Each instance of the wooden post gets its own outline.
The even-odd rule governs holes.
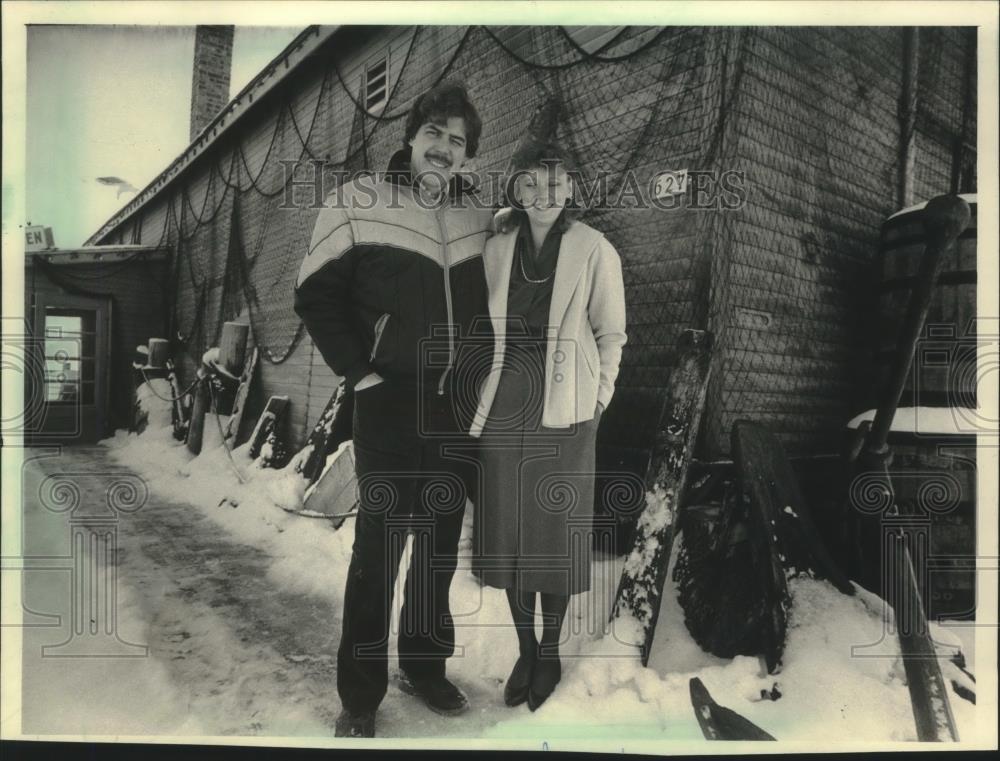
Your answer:
[[[944,258],[968,224],[971,214],[968,204],[957,196],[939,196],[928,202],[923,214],[927,243],[898,342],[896,362],[859,459],[858,476],[873,476],[882,491],[890,497],[890,510],[895,510],[891,480],[888,470],[892,457],[887,442],[889,432],[928,312],[932,292]],[[958,741],[958,736],[943,677],[936,657],[928,657],[934,650],[910,555],[904,541],[900,540],[892,570],[894,574],[888,596],[895,612],[899,639],[918,737],[922,741]],[[878,558],[864,558],[865,584],[870,588],[883,580],[872,578]],[[888,534],[899,537],[899,529],[889,529]]]
[[[249,330],[249,324],[233,322],[226,322],[223,327],[219,350],[219,363],[229,374],[238,376],[241,372],[244,364],[246,347]]]
[[[254,347],[244,367],[241,377],[241,382],[236,392],[229,417],[224,428],[224,439],[232,439],[232,445],[239,444],[239,433],[254,373],[258,359],[258,349]]]
[[[169,356],[169,343],[166,339],[158,338],[150,338],[148,341],[148,357],[147,362],[150,367],[160,369],[166,369]]]
[[[187,436],[187,449],[193,454],[197,455],[201,452],[204,428],[205,416],[210,406],[210,393],[208,388],[209,378],[202,377],[196,385],[194,392],[194,401]]]

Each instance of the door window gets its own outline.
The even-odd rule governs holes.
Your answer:
[[[95,396],[96,310],[88,310],[47,307],[45,311],[44,340],[45,362],[45,401],[50,404],[71,403],[93,405]]]

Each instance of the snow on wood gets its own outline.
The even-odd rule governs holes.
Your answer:
[[[285,464],[287,453],[281,437],[283,426],[289,403],[289,396],[271,396],[254,429],[249,441],[249,454],[255,461],[259,459],[258,467],[281,467]]]
[[[950,435],[967,435],[976,433],[975,422],[982,419],[978,410],[964,407],[901,407],[896,409],[892,422],[891,431],[895,432],[910,433]],[[857,415],[846,424],[848,429],[857,429],[864,421],[872,422],[877,410],[871,409]]]
[[[647,475],[646,505],[636,525],[633,548],[626,561],[611,618],[628,614],[637,621],[643,631],[639,641],[643,666],[647,663],[659,613],[660,597],[669,563],[678,512],[678,496],[684,492],[688,474],[688,467],[704,404],[710,361],[711,335],[703,331],[687,330],[679,340],[678,362],[667,383],[656,439],[651,454]]]
[[[732,710],[715,702],[700,679],[692,678],[689,682],[690,698],[695,715],[706,739],[716,741],[775,741],[774,737],[749,720]]]
[[[304,509],[316,513],[334,517],[334,526],[338,527],[343,523],[345,515],[355,509],[358,501],[358,487],[355,472],[355,463],[352,442],[347,441],[332,455],[328,458],[328,463],[319,479],[307,491],[304,501]]]
[[[331,397],[313,428],[306,445],[310,450],[310,456],[302,461],[300,471],[310,485],[315,483],[329,465],[329,457],[342,443],[352,436],[352,427],[350,418],[353,408],[352,399],[345,382],[341,381]]]
[[[137,421],[145,416],[146,424],[156,429],[171,428],[172,422],[171,383],[165,378],[150,378],[149,380],[139,385],[136,390],[136,403],[138,412]]]
[[[240,377],[240,384],[233,402],[232,411],[227,421],[225,429],[225,438],[232,444],[240,443],[238,437],[259,355],[259,350],[255,346],[246,362]]]

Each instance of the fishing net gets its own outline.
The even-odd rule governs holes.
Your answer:
[[[901,97],[906,71],[905,29],[884,28],[509,27],[400,27],[372,30],[380,44],[349,37],[291,86],[285,86],[208,150],[199,163],[102,239],[164,243],[174,251],[172,332],[184,353],[182,373],[191,376],[203,352],[218,341],[223,321],[244,314],[269,372],[318,415],[335,385],[314,375],[315,357],[292,307],[292,290],[317,211],[300,200],[317,166],[329,191],[341,172],[382,168],[401,144],[406,115],[416,96],[446,77],[464,82],[484,121],[483,138],[473,168],[483,179],[505,168],[526,127],[542,117],[572,152],[588,196],[584,220],[605,234],[622,256],[628,311],[628,336],[616,396],[602,423],[599,468],[606,473],[644,474],[665,384],[673,366],[677,336],[686,327],[709,329],[716,335],[715,355],[697,454],[703,460],[728,457],[728,431],[737,417],[764,420],[792,454],[832,451],[845,421],[857,410],[866,380],[868,327],[873,317],[872,268],[881,221],[900,206]],[[926,28],[919,30],[915,95],[914,168],[909,191],[915,200],[975,187],[975,29]],[[710,173],[704,210],[686,202],[670,210],[649,206],[651,183],[666,170]],[[362,43],[385,54],[389,75],[385,101],[376,112],[364,109]],[[741,172],[743,193],[721,193],[719,177]],[[641,504],[641,488],[624,491],[622,509]],[[483,196],[498,201],[498,188],[481,179]],[[739,207],[727,211],[721,204],[736,197]],[[303,162],[294,176],[287,166]]]

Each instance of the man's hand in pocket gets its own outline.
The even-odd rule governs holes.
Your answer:
[[[384,381],[384,378],[377,373],[373,372],[365,376],[355,385],[354,390],[356,392],[375,386]]]

